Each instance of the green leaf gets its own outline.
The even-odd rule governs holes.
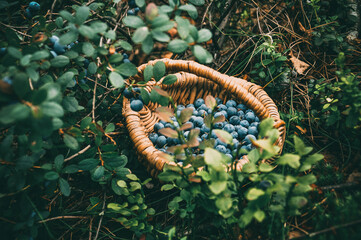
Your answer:
[[[228,197],[218,197],[215,203],[218,209],[219,209],[224,212],[229,210],[232,206],[232,198]]]
[[[136,28],[144,27],[145,25],[145,24],[141,18],[137,16],[128,16],[123,19],[124,26],[125,25],[129,27]]]
[[[133,42],[138,43],[140,43],[144,41],[149,34],[148,26],[147,28],[146,26],[144,27],[137,28],[137,29],[134,33],[132,37]]]
[[[283,165],[288,165],[293,168],[296,169],[300,166],[300,157],[299,155],[291,154],[284,154],[284,155],[280,157],[277,161],[278,164]]]
[[[126,188],[127,186],[126,182],[123,180],[118,180],[117,183],[118,186],[122,188]]]
[[[170,40],[170,39],[169,35],[163,32],[159,31],[157,31],[153,30],[152,32],[151,30],[152,37],[156,40],[160,42],[169,42]]]
[[[231,134],[226,131],[218,129],[215,129],[213,130],[216,135],[219,139],[220,140],[225,143],[228,144],[233,144],[233,138]]]
[[[222,163],[224,162],[221,153],[214,149],[210,148],[206,148],[204,154],[204,159],[206,164],[217,170],[223,170],[224,166]]]
[[[61,11],[60,12],[60,16],[61,16],[66,20],[72,23],[74,23],[75,19],[73,15],[67,11],[63,10]]]
[[[153,76],[153,67],[152,65],[148,65],[144,70],[143,75],[144,73],[144,81],[146,82],[150,81]]]
[[[82,5],[84,6],[82,6],[77,9],[75,17],[78,25],[80,25],[84,23],[87,19],[89,17],[90,11],[89,7]]]
[[[209,41],[212,38],[212,34],[210,30],[206,29],[202,29],[198,31],[198,36],[197,43],[201,43]]]
[[[183,40],[177,39],[172,40],[168,45],[168,48],[171,52],[176,53],[182,53],[188,49],[188,43]]]
[[[261,138],[265,137],[268,131],[272,129],[273,129],[274,121],[274,119],[272,118],[268,118],[262,121],[261,122],[259,128],[259,135]]]
[[[62,117],[64,115],[64,111],[62,107],[58,103],[52,102],[45,102],[40,106],[43,114],[50,117]]]
[[[13,122],[23,120],[27,118],[30,114],[30,112],[31,112],[29,107],[25,105],[20,103],[15,103],[17,104],[13,104],[3,107],[0,112],[0,123],[5,125],[13,123]]]
[[[122,76],[116,72],[111,72],[109,75],[109,79],[113,86],[113,87],[117,88],[121,88],[124,84],[124,80]]]
[[[262,172],[271,172],[273,169],[274,168],[270,165],[266,163],[261,163],[259,166],[259,170]]]
[[[227,181],[211,181],[211,185],[210,183],[209,188],[215,195],[217,195],[224,191],[227,187]]]
[[[69,146],[69,148],[74,150],[78,149],[79,145],[78,146],[78,141],[73,137],[67,134],[64,134],[64,139],[63,137],[64,142],[68,148]]]
[[[197,6],[201,6],[201,5],[205,4],[205,0],[189,0],[189,2]]]
[[[56,18],[55,23],[56,24],[58,28],[62,28],[63,27],[63,23],[64,21],[62,17],[60,16]]]
[[[69,44],[76,41],[78,38],[78,32],[74,30],[70,30],[70,31],[60,36],[59,41],[60,44],[65,45]]]
[[[99,21],[95,21],[97,22],[92,22],[90,26],[90,30],[91,28],[94,34],[96,33],[100,33],[102,34],[106,32],[104,31],[106,31],[108,27],[106,23]],[[83,24],[82,26],[84,26]]]
[[[294,139],[295,149],[297,153],[298,153],[302,156],[309,154],[313,149],[312,147],[306,147],[302,140],[298,137],[299,136],[294,135]]]
[[[178,138],[178,134],[177,131],[167,127],[168,128],[163,128],[159,130],[159,133],[167,137],[172,138],[176,138],[174,139]]]
[[[104,35],[105,37],[112,40],[116,40],[116,32],[112,30],[108,30]]]
[[[84,42],[82,46],[82,50],[85,55],[90,57],[94,54],[95,50],[93,46],[90,42]]]
[[[98,68],[95,62],[91,62],[88,67],[88,73],[91,75],[96,73],[97,72],[97,68]]]
[[[58,171],[60,171],[64,162],[64,156],[60,154],[61,155],[57,155],[54,160],[55,169]]]
[[[87,171],[91,170],[95,168],[99,165],[100,161],[98,159],[88,158],[90,159],[85,159],[79,162],[79,164],[78,164],[80,169],[83,170]]]
[[[118,53],[111,55],[109,58],[109,62],[112,63],[118,63],[122,61],[123,59],[123,58],[122,54],[119,54]]]
[[[164,63],[165,62],[159,61],[155,63],[153,67],[153,74],[156,81],[158,81],[165,75],[166,71],[166,67]]]
[[[321,154],[316,153],[314,154],[313,154],[307,157],[305,161],[306,162],[309,164],[314,164],[323,159],[325,157]]]
[[[81,35],[87,38],[92,39],[94,38],[96,34],[95,30],[91,27],[85,25],[81,25],[78,30]]]
[[[211,63],[213,59],[212,55],[205,49],[201,46],[199,45],[195,45],[192,47],[192,51],[194,55],[199,61],[201,63]]]
[[[174,184],[166,184],[161,187],[161,191],[168,191],[174,188]]]
[[[141,189],[141,184],[137,182],[130,182],[130,191],[133,192],[137,190]]]
[[[60,55],[50,60],[50,62],[52,66],[57,68],[61,68],[65,66],[70,62],[69,58],[63,55]]]
[[[191,4],[186,4],[188,5],[183,5],[178,8],[180,10],[186,11],[189,15],[191,18],[196,19],[198,17],[198,13],[196,8],[195,6]]]
[[[153,50],[154,42],[152,36],[149,34],[142,43],[142,49],[144,53],[149,54],[151,54],[149,53]]]
[[[262,222],[264,220],[265,216],[266,216],[264,211],[260,210],[256,210],[258,211],[254,212],[254,215],[253,215],[255,219],[259,222]]]
[[[205,99],[205,103],[207,107],[211,109],[213,112],[213,110],[217,105],[217,103],[214,97],[210,95],[207,95]]]
[[[127,174],[126,177],[131,180],[134,181],[136,181],[140,179],[134,174]]]
[[[252,188],[247,192],[246,196],[247,200],[252,201],[258,199],[258,197],[259,197],[265,194],[266,193],[262,190],[256,188]]]
[[[179,16],[176,16],[175,19],[177,24],[177,28],[179,36],[183,39],[186,39],[188,37],[190,29],[190,25],[189,20],[183,18]]]
[[[147,91],[143,88],[141,88],[141,96],[144,103],[145,104],[147,105],[149,103],[150,99],[150,97],[148,91]]]
[[[102,166],[98,166],[92,175],[95,180],[98,180],[103,177],[105,172],[105,168]]]
[[[44,178],[47,180],[51,181],[56,180],[59,178],[59,174],[58,173],[53,171],[48,171],[50,172],[47,172],[44,174]]]
[[[313,174],[309,174],[304,176],[298,177],[298,182],[301,184],[309,185],[314,183],[318,180],[317,179]]]
[[[124,63],[120,65],[121,66],[116,67],[116,71],[123,75],[128,77],[129,76],[133,76],[137,74],[138,72],[138,71],[135,65],[131,63]]]
[[[50,55],[49,51],[45,50],[42,50],[38,51],[33,54],[32,53],[31,59],[32,61],[36,61],[45,59],[49,57]]]
[[[17,48],[13,47],[11,47],[11,46],[7,48],[7,52],[10,53],[8,54],[17,59],[21,59],[22,57],[22,53]]]
[[[168,170],[169,171],[164,171],[159,174],[158,177],[161,181],[168,182],[175,181],[173,180],[181,179],[181,175],[179,173]]]
[[[141,8],[145,6],[145,0],[135,0],[136,5],[140,8]]]
[[[258,171],[257,166],[252,162],[248,162],[250,163],[246,163],[242,168],[242,172],[249,173],[254,173]]]
[[[115,125],[113,123],[109,123],[106,128],[105,131],[105,133],[109,133],[114,131],[115,129]]]
[[[125,50],[127,51],[131,51],[133,49],[132,45],[127,42],[123,40],[121,40],[118,42],[121,47]]]
[[[62,102],[64,109],[70,112],[78,112],[76,111],[84,109],[83,107],[79,106],[77,99],[74,97],[66,96],[65,98],[64,96],[63,103]]]
[[[296,208],[300,208],[307,204],[307,199],[305,197],[301,196],[293,196],[295,197],[291,197],[291,199],[289,201],[289,205],[292,207]]]
[[[61,178],[59,180],[59,184],[60,190],[63,194],[65,196],[69,196],[71,192],[71,190],[69,184],[65,179]]]

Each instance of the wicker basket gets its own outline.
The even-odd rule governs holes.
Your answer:
[[[276,143],[282,150],[285,138],[285,123],[281,120],[276,106],[272,100],[263,89],[259,86],[242,79],[228,76],[220,73],[210,68],[192,61],[161,59],[142,65],[138,68],[138,73],[134,78],[135,82],[142,81],[143,77],[143,71],[147,65],[153,65],[158,61],[164,61],[168,74],[175,74],[178,78],[177,82],[171,85],[162,85],[161,82],[150,81],[146,89],[149,93],[156,84],[157,84],[171,96],[177,104],[181,104],[185,105],[193,102],[198,98],[203,98],[209,95],[221,98],[224,102],[229,99],[233,99],[248,106],[261,120],[266,118],[271,117],[275,120],[275,126],[280,132],[280,136]],[[140,161],[145,165],[152,176],[155,178],[167,162],[159,156],[160,151],[155,147],[148,137],[149,133],[153,132],[153,127],[159,120],[154,110],[159,106],[158,104],[150,103],[138,112],[132,111],[130,107],[130,101],[124,97],[123,108],[123,115],[126,120],[126,125],[139,157]],[[237,165],[240,169],[244,163],[248,161],[246,157]]]

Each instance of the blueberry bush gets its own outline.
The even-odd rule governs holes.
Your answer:
[[[360,120],[359,39],[349,38],[349,29],[357,29],[357,19],[349,11],[358,11],[357,5],[337,0],[283,1],[234,1],[180,0],[158,1],[132,0],[78,1],[70,0],[16,1],[0,0],[0,232],[3,239],[289,239],[358,239],[361,213],[360,176]],[[154,81],[169,85],[177,81],[176,75],[168,73],[162,61],[145,68],[143,81],[137,83],[132,77],[138,73],[137,66],[159,58],[194,60],[227,74],[244,78],[260,85],[273,97],[286,124],[287,134],[284,149],[277,147],[275,142],[279,136],[272,119],[260,119],[245,103],[206,96],[186,106],[176,104],[168,94],[156,87],[149,93],[146,87]],[[122,116],[123,99],[129,100],[131,111],[140,111],[150,102],[159,104],[157,111],[160,117],[149,137],[156,148],[164,153],[160,156],[171,162],[155,180],[139,163]],[[247,154],[249,161],[239,166]],[[299,71],[302,64],[308,71]]]

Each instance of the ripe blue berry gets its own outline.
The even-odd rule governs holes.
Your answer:
[[[237,148],[239,144],[239,141],[238,140],[234,138],[232,141],[233,141],[233,144],[234,148]]]
[[[127,14],[131,16],[136,14],[134,9],[131,9],[127,11]]]
[[[53,35],[53,36],[49,38],[49,39],[52,44],[56,44],[54,43],[59,41],[59,38],[57,36]]]
[[[248,134],[250,134],[256,136],[258,135],[258,132],[257,127],[253,126],[250,126],[248,129]]]
[[[201,128],[201,133],[208,133],[210,130],[211,129],[207,127],[203,124]]]
[[[235,115],[235,116],[230,117],[229,123],[233,125],[239,125],[241,121],[239,116]]]
[[[256,115],[254,122],[255,122],[259,123],[260,121],[260,120]]]
[[[166,144],[167,140],[165,136],[159,136],[157,140],[156,139],[156,143],[157,147],[161,147],[160,148],[162,147]]]
[[[247,144],[251,144],[253,143],[251,142],[256,140],[256,137],[253,135],[248,134],[244,139],[245,143]]]
[[[58,40],[57,42],[54,43],[53,50],[58,54],[64,54],[65,52],[65,46],[60,44]]]
[[[271,185],[271,183],[270,182],[266,180],[262,180],[262,182],[261,180],[258,186],[259,188],[263,190],[267,190],[267,187],[268,189]]]
[[[217,129],[222,129],[224,125],[224,122],[218,122],[214,124],[214,128]]]
[[[141,8],[137,7],[135,8],[134,9],[134,10],[136,14],[141,10],[139,9]]]
[[[127,88],[125,89],[124,89],[123,93],[124,97],[128,98],[129,99],[134,97],[134,95],[132,91],[131,91]]]
[[[128,3],[128,4],[130,8],[134,8],[137,7],[135,0],[129,0]]]
[[[215,148],[216,150],[220,152],[225,154],[226,152],[227,151],[225,146],[221,145],[217,145]]]
[[[195,121],[193,122],[195,126],[201,128],[204,123],[204,121],[202,117],[197,117]]]
[[[200,109],[197,114],[197,116],[202,117],[203,117],[208,114],[205,110],[201,109]]]
[[[31,12],[35,12],[40,10],[40,4],[34,1],[32,1],[31,3],[30,1],[29,8]]]
[[[128,59],[123,59],[123,63],[130,63],[132,62]]]
[[[240,119],[243,119],[245,115],[246,114],[242,111],[244,110],[239,110],[238,113],[238,117],[239,115]]]
[[[198,108],[203,104],[204,104],[204,100],[201,98],[197,99],[194,103],[194,105],[197,109]]]
[[[4,82],[10,85],[14,84],[13,83],[11,78],[7,76],[6,75],[3,79]]]
[[[217,105],[218,105],[222,104],[222,100],[220,98],[216,97],[215,99],[217,103]]]
[[[231,137],[232,135],[233,139],[237,139],[238,138],[238,134],[237,131],[233,131],[232,133],[231,131]]]
[[[235,131],[235,127],[231,124],[226,124],[223,128],[223,130],[228,132],[231,133],[234,131]]]
[[[227,110],[228,117],[233,117],[231,116],[237,115],[237,109],[233,107],[229,107]]]
[[[158,138],[158,134],[156,133],[151,133],[149,136],[149,138],[153,144],[156,144],[156,142]]]
[[[242,120],[240,123],[240,125],[246,128],[250,127],[249,126],[249,122],[246,120]]]
[[[222,113],[227,120],[228,116],[228,115],[227,111],[223,110],[219,112]]]
[[[131,102],[130,106],[132,110],[137,112],[141,110],[143,107],[144,106],[142,101],[137,99],[132,101]]]
[[[228,100],[226,103],[226,105],[229,109],[229,107],[234,107],[235,109],[237,105],[236,101],[232,100]]]
[[[258,127],[260,123],[255,121],[256,122],[251,123],[250,126],[254,126],[254,127],[258,128]]]
[[[33,15],[30,10],[29,8],[26,8],[25,12],[25,16],[26,18],[30,19],[34,16]]]
[[[154,131],[158,132],[160,129],[164,128],[164,125],[161,123],[159,122],[155,124],[154,127]]]
[[[245,118],[247,121],[251,123],[252,122],[255,120],[255,114],[253,112],[249,112],[245,114]]]
[[[238,135],[239,139],[244,139],[247,135],[248,133],[248,129],[242,126],[237,126],[237,130],[236,128]]]
[[[236,108],[239,110],[246,111],[247,110],[247,106],[243,104],[238,104]]]
[[[84,68],[88,68],[89,64],[90,63],[88,59],[85,59],[83,63],[84,64]]]
[[[220,111],[224,110],[225,112],[227,109],[227,107],[223,104],[219,104],[218,107],[219,112]]]
[[[216,146],[221,145],[225,147],[227,146],[227,144],[223,142],[218,138],[216,140]]]
[[[234,157],[229,153],[224,154],[229,158],[232,159]]]
[[[53,57],[59,56],[58,55],[55,51],[51,50],[50,52]]]

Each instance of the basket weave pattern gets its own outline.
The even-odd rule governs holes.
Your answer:
[[[285,123],[281,120],[276,106],[273,101],[261,87],[242,79],[229,76],[220,73],[210,68],[192,61],[162,59],[153,61],[138,67],[138,73],[134,78],[137,82],[143,80],[143,72],[147,65],[153,65],[158,61],[164,61],[168,74],[175,74],[178,78],[177,82],[171,85],[162,85],[161,82],[149,81],[149,85],[145,88],[149,93],[155,85],[159,86],[171,96],[176,104],[181,104],[186,105],[193,102],[199,98],[204,98],[208,95],[221,98],[224,102],[231,99],[244,104],[249,108],[252,109],[261,120],[270,117],[274,118],[276,128],[280,131],[280,136],[276,143],[282,150],[285,138]],[[139,157],[140,161],[145,165],[152,176],[156,176],[163,168],[167,162],[157,154],[161,152],[154,147],[153,143],[148,138],[149,133],[153,131],[154,124],[159,121],[154,109],[160,106],[158,104],[150,103],[138,112],[132,111],[130,107],[130,101],[124,97],[123,106],[123,115],[126,120],[126,125]],[[237,167],[241,168],[244,163],[249,161],[245,158]]]

